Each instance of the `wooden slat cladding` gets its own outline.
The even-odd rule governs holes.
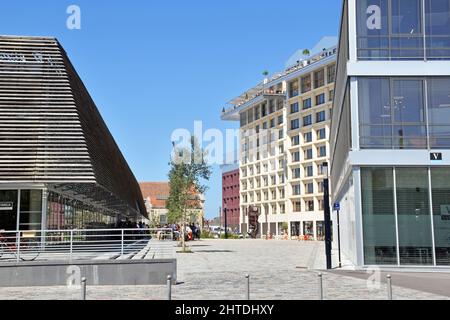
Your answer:
[[[69,60],[65,52],[56,39],[0,36],[0,183],[42,183],[54,186],[96,185],[103,190],[107,190],[114,199],[114,210],[127,211],[122,213],[146,212],[138,184],[96,107]],[[80,191],[86,189],[79,186]]]

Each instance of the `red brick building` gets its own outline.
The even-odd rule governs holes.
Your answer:
[[[227,208],[227,224],[230,228],[239,230],[240,224],[240,190],[239,169],[234,166],[230,168],[224,168],[222,176],[222,208]],[[224,226],[225,220],[224,214],[222,212],[222,226]]]

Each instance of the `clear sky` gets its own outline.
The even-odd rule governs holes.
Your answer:
[[[171,149],[171,134],[175,129],[184,128],[193,131],[194,121],[201,120],[205,129],[216,128],[221,130],[238,127],[235,123],[222,122],[219,115],[225,103],[262,80],[264,69],[273,72],[282,70],[287,59],[298,49],[310,48],[324,36],[337,36],[340,17],[341,1],[331,0],[167,0],[71,0],[16,0],[2,2],[0,9],[0,34],[54,36],[59,39],[88,89],[135,175],[139,181],[166,181]],[[206,198],[206,217],[211,218],[217,216],[221,200],[221,171],[216,166]],[[67,7],[73,4],[81,7],[81,30],[70,30],[66,27]]]

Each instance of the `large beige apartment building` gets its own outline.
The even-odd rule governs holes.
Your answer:
[[[256,237],[263,237],[322,240],[324,236],[323,191],[323,163],[329,161],[329,139],[331,112],[334,89],[337,39],[333,37],[324,37],[307,55],[302,49],[290,58],[284,71],[276,74],[232,100],[222,113],[222,120],[240,122],[240,217],[241,233],[257,228]]]

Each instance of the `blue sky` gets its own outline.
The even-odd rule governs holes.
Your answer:
[[[297,49],[310,48],[325,35],[337,35],[342,1],[318,0],[239,1],[235,0],[179,0],[175,1],[131,0],[71,0],[16,0],[2,2],[0,9],[0,34],[54,36],[59,39],[88,89],[129,164],[139,181],[166,181],[171,148],[171,134],[175,129],[184,128],[193,131],[194,121],[202,120],[204,129],[215,128],[222,130],[236,128],[237,124],[220,121],[220,113],[226,102],[262,80],[262,71],[276,72],[283,69],[285,62]],[[206,200],[206,216],[210,218],[218,215],[218,209],[221,204],[221,171],[215,166]],[[66,29],[67,7],[74,4],[81,8],[81,30]]]

